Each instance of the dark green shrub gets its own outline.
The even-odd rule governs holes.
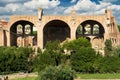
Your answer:
[[[91,47],[91,43],[85,38],[81,37],[82,38],[79,38],[75,40],[69,41],[70,42],[66,41],[63,45],[63,47],[68,50],[74,51],[78,50],[82,47]]]
[[[48,66],[50,67],[45,67],[47,68],[39,73],[40,77],[40,80],[57,80],[57,68],[52,66]]]
[[[48,53],[40,53],[37,58],[37,63],[36,61],[37,69],[40,71],[44,69],[48,66],[51,65],[55,66],[55,62],[54,58],[51,58],[51,55]]]
[[[57,41],[53,42],[49,42],[47,43],[44,51],[43,52],[40,50],[39,49],[39,53],[37,57],[36,56],[35,64],[37,68],[38,71],[40,71],[44,69],[48,66],[52,65],[53,66],[58,66],[63,63],[65,63],[66,57],[67,57],[64,53],[63,55],[63,51],[59,42],[60,41]]]
[[[0,72],[3,73],[8,73],[22,71],[26,71],[24,72],[29,71],[30,71],[32,67],[32,64],[29,63],[32,63],[31,57],[29,56],[32,56],[33,52],[32,48],[30,48],[24,47],[26,48],[21,47],[17,48],[18,47],[0,47]]]
[[[57,80],[74,80],[74,79],[76,76],[74,71],[68,66],[62,66],[58,67]]]
[[[100,54],[97,54],[97,55],[93,64],[94,71],[92,72],[96,73],[100,73],[101,64],[103,60],[104,57]]]
[[[89,47],[86,48],[82,47],[84,48],[80,48],[78,51],[71,55],[70,62],[71,60],[71,65],[72,69],[73,69],[78,72],[87,73],[93,73],[94,71],[94,66],[93,65],[95,64],[93,64],[96,58],[96,54],[94,50],[93,49]]]
[[[39,76],[40,80],[74,80],[75,74],[75,72],[68,67],[62,66],[63,67],[58,67],[48,66],[50,67],[46,67],[46,69],[40,72]]]
[[[99,67],[100,73],[113,73],[120,72],[120,58],[118,57],[111,56],[109,57],[105,57],[101,60],[100,65],[100,69]]]

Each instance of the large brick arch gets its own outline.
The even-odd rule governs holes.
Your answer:
[[[67,39],[68,38],[70,38],[70,34],[71,32],[70,27],[65,21],[57,19],[53,19],[55,20],[52,20],[46,23],[46,24],[43,29],[43,35],[44,47],[47,41],[53,41],[57,40],[57,39],[61,41],[61,42]],[[54,35],[51,34],[56,34]]]
[[[99,49],[97,48],[101,49],[100,48],[102,49],[104,46],[104,41],[106,30],[105,31],[106,25],[103,25],[103,23],[100,23],[100,21],[93,19],[87,19],[85,20],[80,22],[76,29],[76,38],[78,38],[77,34],[77,30],[80,24],[81,25],[82,29],[85,29],[86,25],[90,26],[90,30],[91,28],[92,30],[89,31],[91,32],[86,34],[84,32],[80,34],[79,38],[81,36],[82,36],[86,37],[91,43],[93,48]],[[95,34],[93,32],[94,28],[93,30],[94,27],[96,25],[97,25],[99,30],[99,33]],[[85,30],[81,30],[83,31]]]
[[[113,15],[111,10],[107,10],[106,9],[105,14],[101,15],[83,15],[77,14],[74,10],[71,14],[67,15],[42,15],[42,9],[38,10],[38,13],[39,11],[38,15],[32,16],[34,15],[17,15],[11,16],[9,21],[8,24],[5,29],[7,29],[6,35],[5,37],[7,38],[7,42],[6,42],[9,47],[10,45],[10,34],[9,32],[12,25],[17,22],[22,20],[30,22],[34,24],[38,30],[38,41],[37,46],[43,48],[44,41],[43,38],[43,34],[44,36],[43,32],[44,28],[46,25],[47,24],[52,21],[54,20],[58,20],[62,21],[68,25],[70,30],[70,39],[76,39],[76,31],[79,25],[84,22],[88,20],[89,20],[93,21],[92,20],[97,22],[101,25],[104,30],[104,40],[99,39],[101,40],[98,39],[100,38],[93,38],[93,35],[91,35],[91,37],[94,41],[95,45],[94,43],[95,46],[98,40],[100,41],[98,42],[102,41],[100,42],[104,44],[105,40],[108,39],[117,39],[117,44],[119,44],[118,40],[119,32],[117,28],[117,24],[114,16]],[[104,46],[105,45],[101,46],[103,48]],[[90,39],[90,36],[89,37]]]
[[[18,43],[20,43],[20,46],[25,46],[26,45],[27,46],[29,44],[32,45],[32,43],[29,42],[32,42],[32,38],[33,36],[32,35],[33,35],[33,27],[35,27],[35,25],[31,22],[26,20],[19,20],[13,23],[12,25],[10,26],[9,32],[11,33],[9,35],[10,35],[10,46],[18,46]],[[30,26],[30,35],[25,37],[26,33],[25,33],[25,27],[26,27],[26,25],[29,25]],[[17,34],[17,27],[18,25],[21,25],[22,27],[23,32],[22,35],[19,34]],[[25,40],[25,42],[22,41]],[[38,38],[36,37],[36,39]],[[23,29],[24,28],[24,29]],[[31,35],[31,36],[30,35]],[[35,36],[34,36],[35,37]],[[25,37],[25,38],[24,37]],[[18,41],[19,41],[19,42]],[[26,42],[26,43],[25,43]],[[24,44],[23,44],[24,43]]]
[[[53,17],[53,19],[46,21],[46,22],[43,26],[43,28],[47,26],[46,25],[50,23],[50,22],[59,21],[66,24],[66,26],[67,24],[70,29],[70,24],[68,23],[69,22],[63,19],[58,19],[60,18],[56,19],[58,18],[54,19]]]
[[[90,19],[82,21],[77,27],[76,30],[77,32],[78,26],[82,25],[80,26],[84,27],[88,24],[93,27],[94,25],[98,25],[99,27],[100,32],[98,32],[104,35],[105,31],[105,27],[103,26],[104,25],[99,22],[100,21],[95,20]]]
[[[36,28],[38,25],[37,21],[38,23],[38,17],[36,16],[11,16],[7,26],[7,29],[10,30],[11,26],[15,23],[19,21],[27,21],[34,24]]]
[[[57,20],[61,21],[65,23],[70,27],[69,18],[69,16],[43,16],[41,23],[42,22],[41,26],[43,30],[43,28],[44,28],[46,24],[52,21]]]
[[[76,20],[76,28],[75,28],[76,30],[78,26],[82,23],[89,20],[98,22],[99,23],[104,27],[105,30],[106,26],[106,19],[105,15],[93,16],[81,16],[77,15]]]

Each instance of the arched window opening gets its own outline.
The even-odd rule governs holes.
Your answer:
[[[85,31],[84,34],[91,34],[91,28],[90,24],[86,24],[86,26],[84,28]]]
[[[76,32],[76,38],[82,37],[83,35],[83,37],[94,36],[101,38],[104,38],[104,35],[105,31],[103,26],[102,25],[102,24],[97,21],[93,20],[87,20],[83,22],[77,27]]]
[[[25,34],[30,34],[31,30],[31,26],[28,24],[26,25],[25,26]]]
[[[10,31],[10,45],[13,46],[19,46],[17,47],[24,46],[22,47],[27,46],[37,46],[37,29],[33,27],[35,27],[34,24],[28,21],[22,20],[16,22],[11,26]]]
[[[46,43],[49,41],[54,41],[59,40],[61,42],[65,41],[67,38],[70,38],[70,29],[68,25],[68,24],[63,21],[59,20],[53,20],[49,22],[48,22],[45,26],[43,30],[43,36],[44,42],[43,46],[45,47]]]
[[[99,34],[99,25],[97,24],[96,23],[93,27],[93,34]]]
[[[83,29],[82,25],[79,25],[77,29],[77,34],[83,34]]]
[[[18,24],[17,27],[17,34],[23,34],[23,29],[22,31],[23,27],[21,24]]]

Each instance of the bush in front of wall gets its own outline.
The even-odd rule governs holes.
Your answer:
[[[53,66],[49,66],[44,69],[46,70],[41,71],[39,74],[39,76],[40,80],[74,80],[75,76],[75,73],[70,67],[66,66],[68,67],[64,66],[57,66],[59,67]]]
[[[32,62],[31,57],[33,53],[33,52],[32,48],[24,47],[26,48],[21,47],[17,48],[19,47],[0,47],[0,72],[3,73],[20,72],[18,71],[27,72],[32,70],[32,63],[31,65]]]

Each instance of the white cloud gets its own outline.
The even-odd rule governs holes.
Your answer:
[[[93,2],[90,0],[79,0],[76,4],[67,8],[64,12],[66,14],[72,13],[70,12],[73,10],[75,10],[81,14],[81,13],[84,14],[89,14],[87,13],[93,14],[91,13],[98,14],[103,14],[105,9],[109,8],[113,10],[115,9],[116,10],[120,10],[120,5],[116,5],[109,2],[100,1],[100,4],[97,4]]]
[[[7,6],[6,4],[6,8],[5,6],[6,10],[8,10],[14,12],[18,9],[20,9],[20,6],[22,5],[18,4],[8,4]]]
[[[50,9],[49,11],[51,11],[51,13],[55,15],[59,15],[63,14],[63,12],[65,9],[65,7],[58,7],[54,8],[54,13],[53,10]]]
[[[96,4],[95,7],[96,10],[105,9],[109,6],[113,5],[111,3],[101,2],[99,3],[101,4]]]
[[[78,3],[74,5],[67,8],[64,12],[66,14],[70,13],[72,10],[81,11],[81,12],[84,11],[88,11],[92,9],[92,7],[93,9],[96,4],[92,2],[89,0],[80,0],[77,2]]]
[[[47,10],[55,8],[60,4],[60,0],[30,0],[26,2],[23,3],[22,1],[27,1],[25,0],[6,0],[8,1],[4,0],[0,0],[0,2],[4,2],[7,4],[5,5],[0,7],[0,15],[9,14],[9,15],[12,14],[19,14],[17,15],[22,14],[34,14],[38,12],[36,12],[38,8],[38,7],[42,7],[43,9],[47,9]]]
[[[24,6],[31,9],[37,9],[39,7],[43,7],[41,8],[48,9],[53,8],[59,5],[60,3],[60,1],[58,0],[51,0],[53,1],[45,0],[38,0],[40,1],[36,0],[31,0],[33,1],[29,1],[25,3],[24,2]]]
[[[109,8],[113,10],[115,10],[120,11],[120,5],[111,5]]]
[[[49,2],[50,7],[55,7],[59,5],[60,3],[60,1],[58,0],[53,0]]]
[[[120,17],[118,17],[120,13],[120,5],[113,4],[111,3],[119,0],[104,0],[99,2],[99,4],[95,4],[97,3],[90,1],[92,0],[80,0],[74,5],[70,6],[64,10],[64,14],[70,14],[72,10],[76,10],[77,13],[84,15],[92,15],[90,14],[94,15],[93,14],[95,15],[100,14],[104,14],[105,10],[109,8],[110,9],[112,9],[113,13],[114,16],[118,16],[116,17],[117,21],[120,21]],[[118,22],[119,23],[120,25],[120,22]]]
[[[52,1],[46,0],[38,0],[40,1],[36,0],[31,0],[23,3],[21,2],[16,2],[20,0],[7,0],[6,2],[7,4],[6,5],[2,7],[1,5],[0,10],[0,17],[5,17],[2,15],[6,14],[8,18],[8,15],[22,15],[31,14],[32,15],[37,14],[37,11],[38,7],[42,7],[43,9],[47,9],[49,12],[50,9],[54,9],[58,7],[57,6],[61,3],[60,2],[59,0],[50,0]],[[5,2],[5,0],[0,0],[0,2]],[[52,11],[51,14],[53,13],[53,10],[50,11]],[[24,1],[26,0],[22,0]],[[8,3],[9,2],[11,3]]]
[[[10,14],[14,12],[21,7],[20,6],[19,4],[8,4],[4,7],[0,7],[0,14],[2,15],[6,14]]]
[[[77,3],[75,4],[70,5],[72,6],[65,7],[61,5],[60,4],[60,0],[6,0],[8,1],[4,0],[0,0],[0,4],[1,2],[5,2],[6,6],[5,4],[3,8],[1,4],[0,11],[0,19],[1,17],[5,17],[5,18],[9,16],[10,15],[14,15],[14,14],[18,15],[16,14],[21,15],[21,14],[24,15],[29,14],[33,15],[38,13],[37,12],[38,7],[42,7],[44,9],[44,13],[47,14],[51,14],[49,15],[54,14],[54,15],[65,14],[70,14],[72,10],[76,10],[77,12],[77,13],[86,15],[90,14],[88,15],[93,14],[104,14],[105,9],[109,8],[113,10],[113,14],[118,17],[115,18],[117,18],[117,22],[119,20],[120,22],[120,17],[117,16],[119,16],[120,12],[120,5],[113,4],[111,3],[118,0],[103,0],[98,3],[100,4],[95,4],[97,3],[90,1],[92,0],[69,0],[72,2],[70,3],[77,1]],[[25,1],[27,2],[24,2]]]
[[[76,2],[76,0],[71,0],[71,4],[72,3]]]

